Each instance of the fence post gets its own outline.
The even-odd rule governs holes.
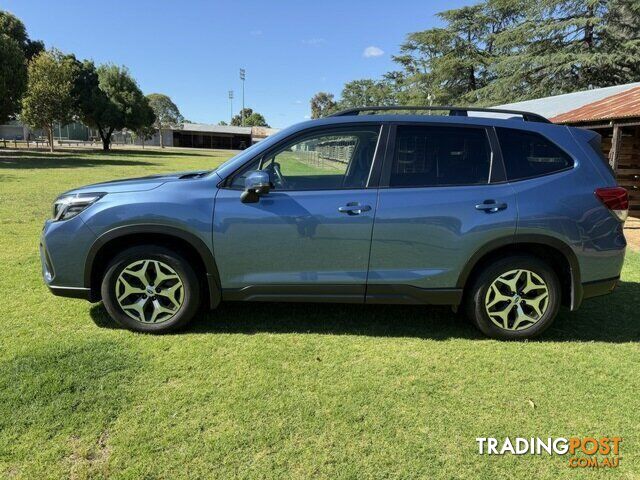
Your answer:
[[[620,149],[621,149],[622,137],[622,132],[620,126],[617,124],[613,124],[613,131],[611,148],[609,152],[609,163],[614,173],[617,173],[617,167]]]

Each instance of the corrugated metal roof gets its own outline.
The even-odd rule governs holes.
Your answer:
[[[606,98],[640,86],[640,82],[628,84],[594,89],[566,94],[519,102],[501,105],[497,105],[496,108],[501,108],[527,111],[541,115],[548,118],[552,118]]]
[[[640,117],[640,86],[636,87],[591,103],[554,117],[549,119],[555,123],[575,123],[607,120],[636,117]]]
[[[193,123],[184,123],[179,130],[184,131],[196,132],[217,133],[234,134],[238,134],[251,135],[251,127],[247,127],[224,125],[217,125]]]

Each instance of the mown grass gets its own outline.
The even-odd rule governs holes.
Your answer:
[[[445,308],[270,304],[229,304],[197,319],[185,333],[159,337],[136,334],[115,327],[101,306],[53,297],[41,283],[37,247],[40,228],[57,193],[72,187],[108,179],[213,167],[229,153],[169,150],[103,153],[16,154],[0,150],[0,319],[0,478],[461,478],[638,478],[640,474],[639,442],[640,426],[640,315],[640,255],[629,253],[620,288],[611,296],[591,300],[577,313],[562,312],[554,326],[539,341],[506,343],[484,339],[465,322]],[[565,456],[478,456],[475,438],[481,436],[587,436],[623,436],[621,466],[613,471],[570,470]]]

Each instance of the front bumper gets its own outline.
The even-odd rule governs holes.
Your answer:
[[[90,288],[80,287],[62,287],[51,285],[47,285],[51,293],[57,296],[69,298],[75,298],[82,299],[90,301],[94,301],[91,290]]]
[[[76,217],[67,221],[57,222],[46,221],[40,238],[39,249],[43,280],[53,294],[59,296],[92,300],[89,285],[85,285],[84,267],[88,251],[96,237],[80,218]]]

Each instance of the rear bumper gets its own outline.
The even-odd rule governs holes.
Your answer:
[[[583,291],[582,300],[611,293],[615,288],[619,280],[619,277],[614,277],[608,279],[589,282],[582,284],[582,289]]]

